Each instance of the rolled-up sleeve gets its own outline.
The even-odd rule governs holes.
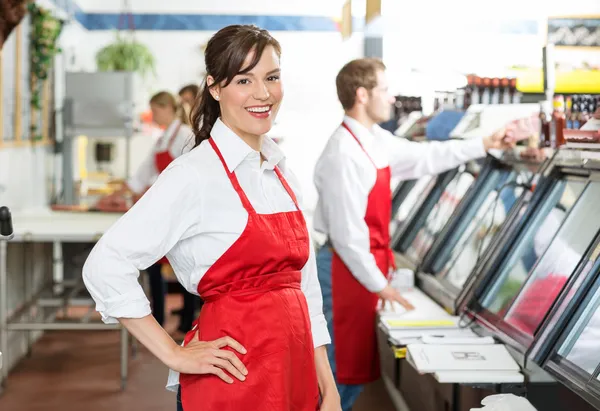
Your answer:
[[[199,203],[201,199],[201,178],[195,170],[180,164],[172,164],[160,176],[156,182],[136,204],[106,232],[92,250],[83,267],[83,277],[85,285],[96,303],[96,308],[105,323],[116,323],[118,318],[141,318],[150,314],[150,305],[138,280],[140,270],[146,269],[168,253],[178,241],[185,238],[193,226],[200,223]]]
[[[403,179],[415,179],[427,175],[435,175],[451,169],[469,161],[481,158],[486,156],[486,152],[482,138],[477,138],[460,141],[456,140],[441,142],[412,142],[392,135],[384,130],[379,130],[378,134],[382,136],[387,149],[392,175]]]

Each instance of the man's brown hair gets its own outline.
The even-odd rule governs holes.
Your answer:
[[[387,68],[380,59],[374,58],[363,58],[353,60],[348,63],[341,69],[336,78],[336,83],[338,98],[345,111],[353,108],[356,100],[356,92],[361,86],[370,91],[377,86],[377,71],[383,71]]]

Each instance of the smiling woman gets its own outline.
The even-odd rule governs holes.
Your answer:
[[[207,45],[205,57],[207,70],[207,76],[203,90],[192,112],[192,118],[197,145],[209,138],[214,123],[218,117],[253,149],[260,152],[261,136],[267,133],[272,127],[283,96],[283,91],[280,80],[280,63],[281,49],[278,41],[265,30],[236,25],[225,28],[212,38]]]
[[[179,391],[178,409],[187,411],[256,409],[272,411],[340,411],[340,400],[324,346],[330,342],[316,269],[315,254],[302,210],[300,184],[286,164],[285,157],[278,145],[265,134],[271,129],[283,96],[280,74],[280,45],[268,32],[253,26],[231,26],[218,31],[208,43],[205,55],[207,74],[202,92],[193,109],[192,119],[196,145],[192,150],[172,161],[142,198],[97,242],[84,267],[84,280],[106,323],[120,321],[135,337],[170,368],[168,388]],[[163,255],[167,256],[178,279],[190,293],[201,295],[205,303],[193,329],[187,333],[183,346],[178,346],[150,314],[148,303],[137,279],[140,270],[152,265]]]

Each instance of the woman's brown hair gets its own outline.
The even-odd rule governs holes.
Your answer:
[[[153,95],[150,100],[150,104],[156,105],[160,107],[171,107],[181,122],[189,125],[189,121],[186,115],[185,111],[182,106],[178,104],[176,98],[170,93],[166,91],[162,91]]]
[[[195,146],[200,145],[202,141],[209,139],[212,128],[221,114],[219,104],[210,93],[210,88],[219,85],[225,87],[229,85],[236,75],[249,73],[258,63],[266,46],[272,46],[280,57],[281,49],[279,42],[266,30],[261,29],[254,25],[231,25],[220,30],[209,40],[205,52],[206,76],[214,77],[214,83],[209,87],[205,78],[191,113],[190,118],[195,138]],[[243,66],[247,56],[251,51],[255,52],[252,62],[244,69]]]

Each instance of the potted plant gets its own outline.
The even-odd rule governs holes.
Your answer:
[[[155,75],[155,58],[147,47],[133,38],[128,39],[117,32],[116,41],[99,50],[96,56],[97,67],[99,71],[124,71],[135,72],[139,74],[144,78],[150,73]]]

